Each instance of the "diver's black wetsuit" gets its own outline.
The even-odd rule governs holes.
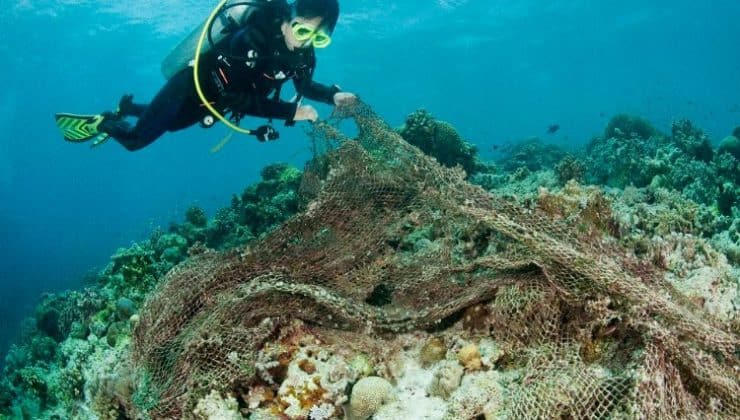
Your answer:
[[[298,94],[307,98],[333,104],[333,95],[341,90],[336,86],[327,86],[314,82],[312,78],[316,62],[313,47],[291,51],[286,46],[280,27],[287,18],[283,9],[264,7],[257,10],[249,17],[247,25],[219,43],[216,49],[202,55],[199,71],[201,86],[206,98],[222,113],[226,111],[253,116],[290,120],[294,117],[298,104],[293,102],[286,102],[279,99],[280,88],[287,80],[293,80]],[[149,105],[128,104],[119,111],[122,116],[134,116],[139,118],[135,127],[119,118],[108,118],[101,123],[100,130],[107,133],[127,149],[133,151],[149,145],[167,131],[176,131],[193,125],[209,114],[196,93],[192,67],[187,67],[172,77],[157,94]]]

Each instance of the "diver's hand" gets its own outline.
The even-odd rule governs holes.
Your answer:
[[[355,94],[347,92],[339,92],[333,95],[333,99],[335,106],[339,107],[349,105],[353,103],[357,100],[357,96]]]
[[[315,108],[309,105],[302,105],[297,108],[295,115],[293,119],[295,121],[308,121],[315,122],[318,118],[318,113]]]

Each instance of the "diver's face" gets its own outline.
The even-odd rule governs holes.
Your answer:
[[[298,41],[295,36],[292,29],[295,24],[299,24],[315,28],[319,28],[323,21],[322,17],[307,18],[299,16],[290,21],[284,22],[281,28],[288,49],[292,51],[296,49],[308,48],[311,44],[311,40],[309,39],[305,41]]]

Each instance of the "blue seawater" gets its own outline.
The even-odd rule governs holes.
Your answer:
[[[736,0],[598,0],[402,0],[342,1],[342,15],[331,47],[319,52],[317,80],[337,84],[359,94],[392,124],[400,124],[407,114],[421,107],[454,124],[468,140],[480,146],[484,158],[493,144],[543,134],[549,125],[561,124],[556,141],[580,145],[602,131],[608,117],[620,111],[643,116],[664,130],[675,118],[690,118],[717,142],[740,123],[740,3]],[[114,107],[122,93],[133,92],[138,100],[147,100],[161,87],[160,60],[205,17],[215,2],[189,0],[77,0],[7,0],[0,10],[3,90],[0,103],[0,355],[18,333],[22,317],[30,316],[41,293],[79,287],[88,272],[102,268],[116,248],[147,237],[154,228],[182,218],[185,209],[194,202],[210,212],[228,203],[231,195],[259,178],[259,170],[270,162],[285,161],[301,166],[309,154],[303,128],[283,129],[280,141],[263,145],[250,138],[237,138],[216,155],[208,152],[227,132],[222,126],[206,130],[195,128],[165,136],[142,151],[131,153],[112,142],[96,149],[63,142],[52,120],[55,112],[97,113]],[[324,116],[331,108],[318,106]]]

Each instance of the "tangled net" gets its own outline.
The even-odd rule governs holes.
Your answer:
[[[155,399],[146,410],[152,418],[188,418],[197,400],[212,389],[224,389],[254,382],[256,353],[280,326],[294,319],[360,339],[435,327],[473,307],[479,307],[486,333],[509,346],[517,356],[508,363],[525,369],[521,384],[507,391],[506,411],[513,418],[605,418],[609,417],[696,418],[740,416],[737,330],[721,323],[676,294],[659,280],[657,269],[635,264],[623,252],[578,239],[573,229],[467,183],[461,170],[445,168],[407,143],[364,104],[343,109],[339,118],[354,118],[358,128],[357,138],[347,138],[333,125],[316,126],[314,137],[337,147],[322,156],[321,171],[306,170],[302,191],[309,199],[304,211],[249,248],[220,253],[205,250],[173,270],[141,311],[141,321],[134,333],[134,363],[147,374]],[[409,246],[407,237],[423,229],[428,234],[424,246]]]

